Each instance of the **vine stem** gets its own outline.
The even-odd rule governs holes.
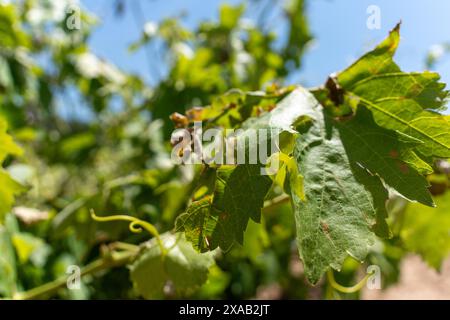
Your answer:
[[[107,251],[102,258],[95,260],[84,267],[80,273],[80,277],[113,267],[122,266],[132,261],[139,252],[139,247],[135,245],[120,242],[116,242],[109,245]],[[91,208],[91,215],[92,219],[99,222],[122,221],[126,221],[130,222],[129,227],[130,231],[134,233],[139,233],[145,230],[151,234],[155,239],[161,251],[162,259],[167,253],[167,249],[165,248],[159,233],[155,226],[150,223],[128,215],[117,215],[101,217],[97,216]],[[38,299],[50,296],[54,294],[60,289],[67,285],[69,276],[64,276],[52,281],[24,292],[14,294],[12,298],[15,300],[27,300]],[[113,251],[115,248],[123,251]]]
[[[80,277],[96,273],[100,271],[114,267],[122,266],[132,261],[139,252],[139,246],[121,242],[114,242],[107,246],[108,250],[120,249],[124,251],[109,251],[102,257],[90,263],[83,268],[80,273]],[[159,246],[163,259],[168,249],[164,247],[162,240],[158,231],[153,225],[147,222],[128,215],[117,215],[101,217],[96,215],[91,209],[91,216],[94,220],[99,222],[122,221],[126,221],[130,222],[129,229],[135,233],[139,233],[144,229],[153,235]],[[60,289],[66,286],[69,276],[64,276],[55,280],[29,290],[24,292],[17,293],[11,298],[15,300],[28,300],[45,298],[53,295]],[[290,196],[284,194],[267,201],[264,204],[264,209],[272,208],[290,200]]]
[[[96,273],[102,270],[124,265],[132,261],[137,253],[136,249],[131,251],[118,252],[114,252],[99,259],[95,260],[83,268],[80,273],[80,277],[87,275]],[[55,280],[21,293],[17,293],[11,298],[15,300],[26,300],[41,299],[53,295],[60,289],[67,285],[67,282],[70,276],[64,276]]]
[[[360,291],[364,286],[367,282],[370,276],[371,276],[375,273],[370,273],[366,274],[364,278],[354,286],[348,287],[343,286],[336,282],[333,271],[330,269],[328,269],[327,274],[328,281],[331,286],[336,290],[342,293],[354,293]]]
[[[263,209],[270,209],[284,203],[289,201],[290,199],[290,197],[288,195],[284,194],[281,195],[276,197],[272,199],[266,201],[265,200]]]

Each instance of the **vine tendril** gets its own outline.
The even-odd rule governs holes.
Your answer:
[[[92,208],[90,211],[92,219],[98,222],[124,221],[130,222],[129,226],[129,230],[134,233],[139,233],[144,230],[151,234],[155,239],[161,251],[161,255],[165,256],[167,252],[166,248],[165,248],[159,233],[155,226],[150,223],[128,215],[116,215],[101,217],[96,215],[94,210]]]
[[[346,287],[336,282],[333,271],[330,268],[327,272],[327,276],[329,284],[336,290],[342,293],[354,293],[360,291],[364,286],[367,282],[370,276],[371,276],[375,273],[373,272],[369,273],[368,272],[362,280],[355,285],[350,287]]]

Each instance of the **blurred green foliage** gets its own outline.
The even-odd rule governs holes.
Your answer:
[[[184,113],[193,107],[206,106],[203,117],[210,120],[231,103],[239,102],[240,110],[232,110],[217,122],[232,128],[254,114],[268,109],[287,93],[280,89],[289,74],[301,67],[302,55],[311,39],[303,1],[252,1],[252,5],[279,7],[288,37],[281,38],[265,27],[264,15],[255,23],[245,18],[246,5],[220,7],[218,21],[204,21],[192,30],[185,28],[177,18],[168,18],[157,24],[151,22],[144,24],[141,36],[128,48],[132,52],[149,46],[157,40],[162,46],[168,72],[157,84],[150,86],[137,75],[128,73],[95,55],[86,43],[99,20],[89,12],[80,10],[81,30],[71,30],[66,25],[70,1],[22,0],[10,4],[0,3],[0,159],[5,169],[0,170],[0,216],[4,222],[0,225],[0,296],[10,297],[65,275],[69,265],[88,265],[103,255],[104,245],[119,242],[139,245],[150,238],[146,233],[131,233],[124,222],[99,223],[91,219],[88,209],[93,208],[99,215],[128,214],[152,223],[161,233],[173,231],[175,219],[183,212],[195,193],[198,179],[202,178],[201,169],[174,165],[170,160],[170,135],[174,127],[169,117],[174,112]],[[295,244],[295,224],[289,202],[265,208],[260,225],[250,221],[244,235],[244,245],[233,247],[227,254],[217,253],[205,284],[196,290],[182,291],[157,283],[164,289],[153,295],[154,287],[141,290],[133,286],[127,266],[119,266],[84,277],[80,290],[61,289],[55,293],[58,298],[80,299],[156,297],[175,298],[325,298],[330,288],[324,280],[314,289],[306,282]],[[368,263],[381,264],[387,284],[396,280],[399,262],[406,249],[426,254],[426,260],[433,264],[444,257],[422,247],[420,238],[439,236],[428,230],[416,228],[415,205],[405,205],[399,199],[392,201],[399,207],[392,217],[395,236],[370,253]],[[337,280],[347,284],[355,282],[361,265],[349,259]],[[154,251],[146,251],[131,268],[132,278],[145,279],[145,273],[135,271],[154,257]],[[434,211],[431,223],[448,226],[446,212]],[[183,264],[181,257],[172,255],[173,269]],[[198,277],[206,277],[202,268],[192,268]],[[274,196],[283,193],[278,186],[268,192]],[[436,201],[448,201],[448,194],[439,196]],[[448,237],[442,236],[443,246],[449,248]],[[20,150],[6,133],[6,127],[19,146]],[[90,115],[85,119],[77,116],[81,111]],[[71,115],[64,116],[60,106]],[[123,1],[125,11],[129,2]],[[231,88],[241,89],[226,93]],[[16,193],[15,207],[11,208]],[[176,274],[188,278],[189,274]],[[356,294],[345,297],[357,298]]]

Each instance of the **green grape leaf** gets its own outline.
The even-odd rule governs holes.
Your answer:
[[[214,190],[212,198],[208,198],[192,203],[186,212],[177,219],[176,230],[185,232],[188,240],[192,242],[195,248],[201,251],[214,249],[218,246],[225,251],[229,250],[235,241],[242,244],[244,233],[250,218],[256,222],[260,221],[261,210],[264,204],[264,200],[273,183],[269,176],[261,174],[262,164],[241,164],[236,166],[222,166],[217,170]],[[256,118],[251,118],[242,125],[244,131],[237,136],[237,140],[246,138],[248,130],[261,129],[267,129],[268,133],[267,139],[259,140],[259,145],[250,143],[245,145],[246,160],[251,151],[258,155],[258,150],[251,149],[261,147],[261,141],[270,143],[275,134],[280,136],[280,149],[291,143],[289,137],[295,135],[294,125],[299,118],[307,116],[307,112],[298,106],[307,105],[312,101],[317,102],[304,88],[298,88],[286,97],[272,110]],[[289,180],[293,182],[293,190],[298,194],[302,193],[300,182],[299,173],[295,171]]]
[[[212,197],[206,197],[202,199],[194,202],[188,207],[187,212],[179,216],[176,221],[176,230],[185,233],[186,240],[190,241],[195,249],[201,252],[208,251],[213,245],[217,246],[219,245],[219,241],[218,237],[214,235],[215,229],[220,227],[220,223],[218,226],[219,214],[213,211],[212,204]],[[218,244],[212,242],[214,241]]]
[[[243,124],[243,128],[260,129],[269,129],[274,133],[278,133],[286,131],[294,134],[296,132],[295,128],[296,122],[303,118],[308,116],[308,110],[301,107],[317,103],[316,99],[305,89],[301,87],[297,87],[281,100],[276,106],[276,107],[269,112],[263,114],[257,118],[251,118]]]
[[[285,12],[288,17],[289,33],[288,39],[283,54],[284,59],[288,61],[294,61],[297,67],[301,66],[301,59],[307,45],[312,38],[309,29],[305,13],[305,0],[290,0],[286,2],[285,8]]]
[[[373,230],[379,222],[383,220],[386,213],[384,203],[388,196],[377,177],[370,175],[366,170],[356,163],[350,163],[343,145],[340,139],[338,130],[332,127],[324,117],[322,107],[316,102],[302,108],[309,108],[309,116],[313,119],[313,123],[306,130],[301,130],[302,136],[297,139],[293,154],[303,176],[305,199],[301,199],[293,191],[292,196],[297,232],[297,243],[300,256],[304,264],[306,276],[311,283],[315,284],[329,267],[339,270],[345,258],[350,255],[356,259],[362,261],[375,241]],[[362,183],[369,184],[365,187]]]
[[[420,254],[425,261],[431,266],[439,270],[442,263],[450,254],[450,191],[435,198],[437,206],[435,209],[418,204],[408,204],[402,220],[402,227],[400,233],[400,237],[405,247],[409,250]]]
[[[290,156],[285,155],[283,152],[279,154],[280,167],[277,173],[273,178],[276,183],[283,189],[286,194],[291,194],[291,192],[295,192],[299,198],[304,198],[303,185],[303,176],[299,173],[297,164],[294,158]]]
[[[23,191],[23,187],[19,183],[12,179],[6,171],[0,168],[0,223],[3,219],[5,214],[10,211],[12,204],[13,206],[15,196]]]
[[[0,163],[2,163],[5,159],[8,154],[19,155],[23,152],[22,151],[13,141],[12,137],[8,134],[7,133],[7,125],[6,121],[2,118],[0,116]]]
[[[389,197],[388,191],[380,179],[377,175],[373,175],[364,168],[363,168],[358,164],[353,163],[351,166],[354,175],[357,182],[363,185],[368,193],[371,195],[369,198],[373,205],[373,209],[376,213],[376,223],[372,226],[372,230],[377,235],[382,238],[391,238],[392,234],[386,220],[388,216],[388,212],[386,208],[386,203]]]
[[[19,262],[22,264],[29,262],[33,263],[35,266],[40,267],[44,266],[51,251],[51,247],[42,239],[37,237],[30,233],[20,232],[16,232],[11,236],[11,240],[14,247]]]
[[[217,174],[213,198],[207,197],[191,204],[186,212],[178,217],[176,224],[176,230],[185,232],[187,239],[192,242],[195,248],[201,252],[214,249],[219,246],[222,250],[226,251],[230,249],[234,242],[243,243],[243,236],[250,218],[256,222],[260,221],[261,210],[264,204],[264,199],[272,184],[272,180],[267,176],[261,174],[261,165],[239,165],[235,167],[224,166],[217,170]]]
[[[278,90],[274,92],[256,91],[245,92],[239,89],[232,89],[224,94],[214,98],[210,106],[202,108],[192,108],[186,112],[187,118],[191,121],[207,121],[226,128],[234,127],[250,118],[255,111],[255,109],[259,109],[259,112],[266,110],[270,110],[276,103],[278,107],[283,99],[297,87],[292,85]],[[261,117],[251,119],[264,124],[260,119],[268,119],[268,112]]]
[[[23,191],[23,187],[19,183],[12,179],[8,173],[2,168],[0,168],[0,223],[3,219],[5,214],[10,210],[12,205],[14,201],[14,196]],[[0,117],[0,164],[4,161],[7,155],[12,154],[16,155],[20,155],[22,151],[13,141],[10,135],[7,134],[7,125],[5,121]]]
[[[6,297],[10,297],[14,294],[17,276],[16,267],[16,260],[13,246],[11,240],[10,233],[5,227],[0,225],[0,286],[0,295]]]
[[[243,5],[235,6],[234,7],[227,4],[225,4],[221,6],[219,15],[220,25],[225,28],[230,30],[236,27],[238,23],[240,18],[244,12],[245,7]]]
[[[164,287],[168,284],[172,285],[177,294],[183,295],[192,293],[207,281],[209,268],[214,264],[213,252],[201,254],[197,252],[181,233],[175,235],[167,233],[161,235],[161,239],[168,252],[163,256],[160,249],[155,240],[149,241],[134,262],[129,266],[130,270],[130,276],[135,288],[140,295],[147,299],[164,298]]]
[[[0,46],[3,48],[14,48],[20,46],[27,46],[30,44],[30,40],[27,34],[21,30],[20,25],[20,15],[15,5],[2,3],[0,6],[0,28],[2,35],[0,39]]]
[[[235,240],[242,245],[244,232],[248,224],[249,218],[256,222],[260,221],[261,210],[264,204],[264,199],[272,184],[270,177],[261,174],[261,167],[257,165],[240,165],[234,168],[220,168],[217,172],[216,188],[214,193],[213,208],[219,212],[219,227],[215,229],[219,240],[219,246],[224,250],[229,250]],[[213,237],[212,248],[215,248],[214,232]]]
[[[368,171],[381,177],[386,184],[394,189],[409,200],[416,201],[429,206],[435,206],[428,190],[429,185],[426,179],[413,168],[409,167],[406,162],[402,161],[402,155],[412,152],[410,149],[412,144],[401,143],[396,132],[379,127],[373,120],[371,113],[365,107],[359,107],[355,117],[349,121],[336,123],[340,133],[341,139],[350,162],[358,163],[368,170]]]
[[[448,96],[448,91],[444,90],[445,84],[440,83],[438,74],[429,72],[417,73],[403,73],[393,60],[393,56],[398,46],[399,40],[399,25],[391,31],[388,38],[379,45],[372,51],[366,54],[352,65],[337,76],[338,83],[344,91],[346,96],[367,107],[373,114],[377,124],[388,129],[399,131],[423,142],[415,149],[426,157],[433,157],[450,158],[450,125],[443,116],[434,111],[443,109]]]
[[[403,149],[401,152],[400,157],[402,161],[418,172],[422,175],[428,175],[432,173],[433,173],[433,169],[430,164],[429,164],[425,161],[414,151],[408,148],[409,149]]]

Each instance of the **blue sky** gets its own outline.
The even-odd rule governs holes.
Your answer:
[[[307,11],[312,32],[316,40],[306,55],[302,71],[292,77],[291,81],[308,86],[321,85],[330,73],[343,69],[356,58],[379,42],[398,21],[402,20],[402,43],[395,59],[405,71],[423,70],[426,53],[432,45],[450,41],[450,1],[445,0],[309,0]],[[125,15],[119,19],[115,17],[111,0],[82,0],[82,4],[100,18],[100,23],[90,40],[90,44],[96,54],[113,62],[124,70],[140,74],[150,81],[148,62],[142,50],[132,55],[127,50],[128,45],[139,37],[140,31],[139,24],[128,5]],[[195,26],[197,22],[206,19],[217,19],[218,6],[222,3],[239,3],[241,0],[127,0],[127,4],[139,1],[141,9],[139,15],[145,21],[158,21],[165,17],[172,16],[184,11],[189,15],[182,21],[189,27]],[[378,5],[381,11],[381,30],[370,30],[365,26],[368,16],[366,12],[368,5]],[[450,57],[443,59],[436,67],[445,82],[450,83]]]

